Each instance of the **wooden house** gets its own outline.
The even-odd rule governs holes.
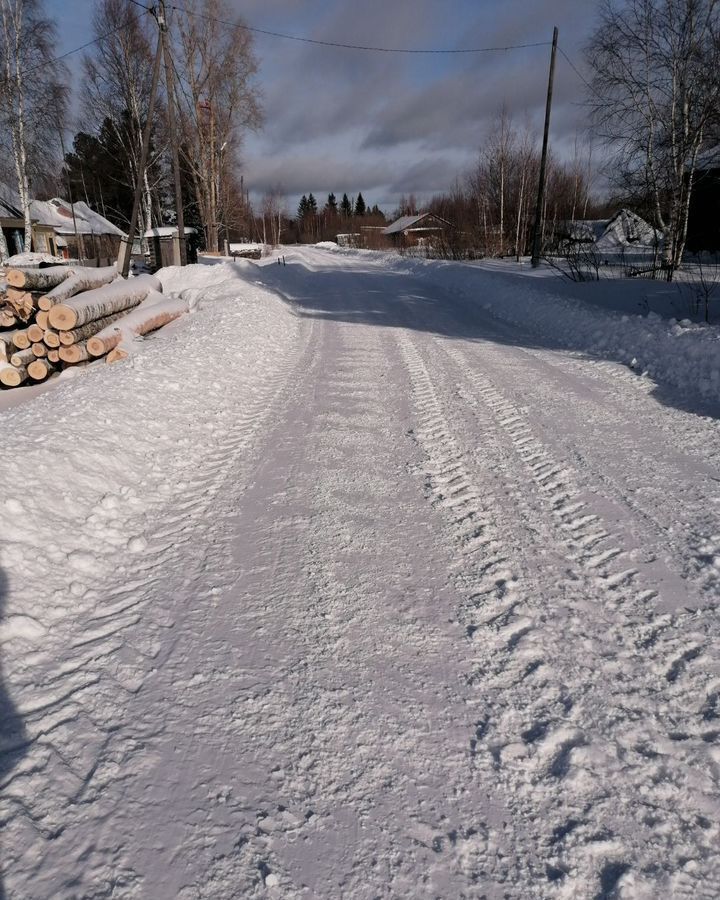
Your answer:
[[[33,227],[34,249],[39,252],[46,252],[99,265],[113,264],[117,258],[121,240],[124,236],[124,232],[100,214],[93,210],[82,200],[72,204],[58,197],[48,201],[32,201],[31,208]]]
[[[4,185],[0,183],[0,222],[10,256],[23,252],[24,246],[24,219],[19,198],[9,189]]]
[[[431,213],[426,212],[414,215],[403,216],[382,230],[382,234],[390,240],[393,245],[404,246],[415,246],[430,243],[435,239],[443,237],[452,227],[451,223]]]

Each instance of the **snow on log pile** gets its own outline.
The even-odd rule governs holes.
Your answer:
[[[42,381],[61,368],[105,357],[110,362],[127,358],[131,339],[158,329],[187,311],[187,302],[180,300],[169,300],[163,296],[161,283],[152,275],[143,275],[127,280],[119,279],[115,267],[100,268],[54,266],[43,269],[17,268],[8,270],[6,294],[0,297],[0,385],[13,388],[29,381]]]

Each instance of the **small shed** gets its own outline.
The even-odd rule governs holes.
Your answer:
[[[151,271],[155,271],[166,266],[174,265],[174,242],[178,236],[178,226],[168,225],[170,226],[158,226],[145,232],[143,236],[148,246],[148,257],[147,261]],[[196,229],[189,227],[185,227],[186,251],[188,264],[197,262],[197,251],[191,238],[196,234]]]
[[[360,246],[361,233],[344,233],[336,235],[336,242],[339,247],[348,248],[356,248]]]
[[[410,246],[426,244],[430,239],[440,237],[453,227],[451,223],[431,213],[426,212],[414,215],[403,216],[382,230],[382,234],[391,240],[395,245]]]

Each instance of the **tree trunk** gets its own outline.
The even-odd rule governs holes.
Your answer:
[[[83,267],[75,267],[71,269],[68,277],[49,292],[44,301],[48,308],[82,292],[95,289],[112,282],[117,276],[117,269],[113,266],[103,268]]]
[[[161,283],[152,275],[142,275],[125,281],[121,280],[69,299],[64,303],[53,306],[49,312],[48,318],[50,326],[60,331],[72,330],[89,322],[139,305],[151,291],[162,291]]]
[[[92,321],[85,325],[69,331],[61,331],[59,334],[59,343],[65,346],[68,346],[89,338],[105,328],[113,322],[127,313],[120,312],[115,314]]]
[[[59,285],[71,275],[73,270],[65,266],[54,266],[49,268],[39,269],[9,269],[6,276],[8,284],[14,287],[32,291],[44,291],[49,290]]]
[[[31,347],[27,349],[18,351],[12,354],[9,360],[10,363],[17,368],[24,367],[36,358]]]
[[[4,233],[0,227],[0,264],[4,264],[8,260],[9,256],[9,252],[6,238]]]
[[[121,323],[114,323],[94,336],[88,339],[87,346],[89,354],[94,357],[102,356],[111,351],[128,336],[140,336],[159,328],[187,312],[187,303],[179,299],[168,299],[133,311],[123,318]]]

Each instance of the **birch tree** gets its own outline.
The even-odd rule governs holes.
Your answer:
[[[24,250],[29,251],[32,245],[31,199],[31,181],[33,173],[51,162],[59,135],[56,128],[64,113],[66,94],[64,84],[65,70],[61,64],[53,60],[56,44],[56,34],[54,24],[44,16],[39,0],[0,0],[0,60],[2,71],[0,86],[0,118],[2,122],[2,138],[9,142],[24,221]]]
[[[253,51],[251,34],[241,27],[242,21],[233,14],[225,0],[199,0],[190,11],[177,16],[173,25],[178,62],[178,100],[183,139],[182,151],[192,179],[203,223],[208,251],[219,250],[219,232],[224,219],[223,196],[227,179],[233,179],[244,131],[257,127],[261,119],[258,95],[253,79],[258,67]]]
[[[153,18],[129,10],[125,0],[100,0],[94,11],[92,22],[96,42],[92,54],[85,55],[83,62],[86,79],[85,116],[90,126],[99,133],[110,130],[114,139],[113,143],[121,150],[122,158],[116,161],[116,178],[133,191],[138,171],[144,130],[148,112],[153,60],[152,39],[158,31]],[[153,227],[153,198],[167,175],[161,161],[166,148],[161,104],[157,104],[151,153],[144,175],[141,215],[145,231]]]
[[[651,201],[656,226],[663,234],[663,261],[669,281],[681,262],[687,235],[689,209],[695,174],[701,155],[708,151],[720,99],[720,5],[717,0],[627,0],[621,5],[605,0],[600,16],[600,24],[588,47],[588,61],[594,73],[590,101],[596,130],[613,152],[613,163],[628,188],[645,192]]]

